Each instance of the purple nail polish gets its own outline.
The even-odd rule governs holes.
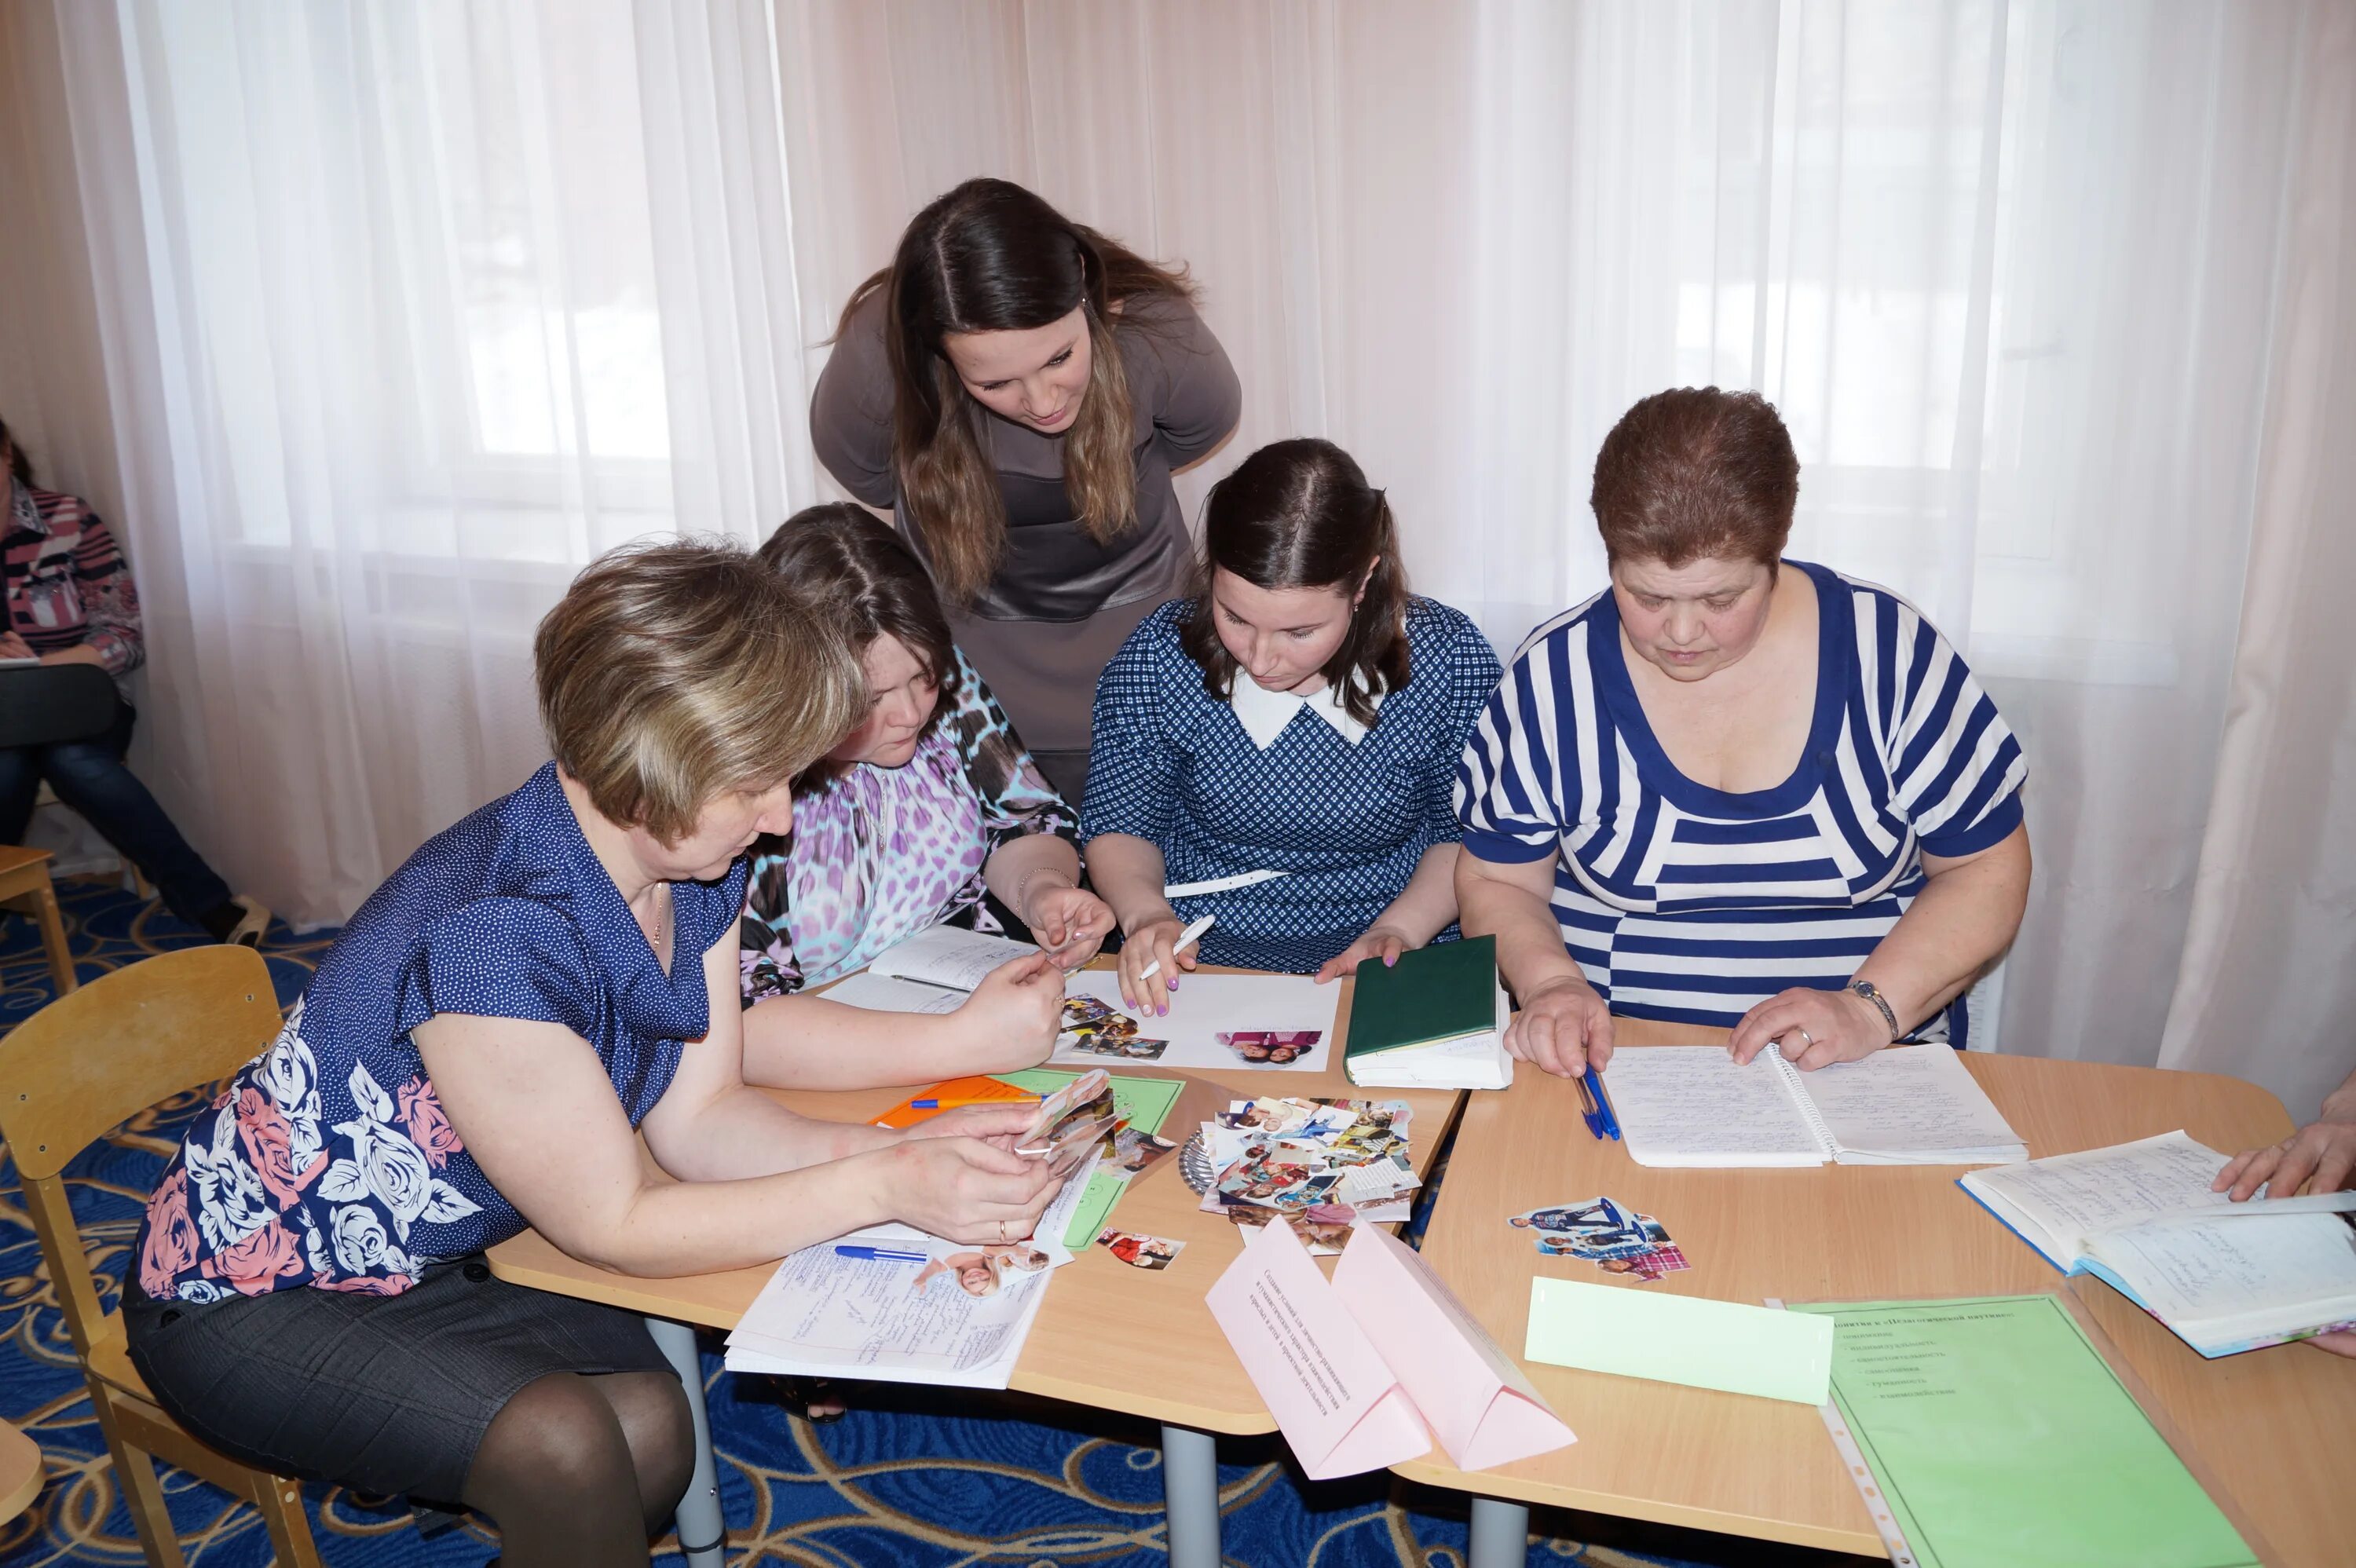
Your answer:
[[[1166,986],[1169,990],[1174,991],[1177,987],[1178,982],[1174,976],[1167,978]]]

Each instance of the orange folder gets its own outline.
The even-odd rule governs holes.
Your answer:
[[[936,1109],[916,1107],[913,1102],[919,1099],[940,1099],[973,1103],[1000,1102],[1037,1104],[1040,1095],[985,1074],[952,1079],[919,1091],[876,1119],[874,1125],[894,1130],[903,1130],[938,1114]]]

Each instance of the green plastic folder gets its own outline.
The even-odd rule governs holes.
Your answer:
[[[1793,1312],[1829,1317],[1835,1328],[1833,1397],[1922,1568],[2254,1568],[2259,1560],[2157,1431],[2062,1305],[2051,1294],[1946,1300],[1794,1304]]]
[[[1141,1130],[1157,1134],[1185,1086],[1180,1081],[1137,1078],[1116,1074],[1112,1078],[1115,1112]],[[1127,1184],[1120,1179],[1101,1169],[1091,1175],[1063,1240],[1064,1246],[1077,1252],[1094,1242]],[[1005,1083],[1045,1096],[1081,1075],[1078,1072],[1042,1068],[991,1075]],[[1176,1158],[1175,1152],[1163,1158]]]
[[[1525,1355],[1529,1360],[1819,1405],[1826,1399],[1834,1337],[1830,1325],[1760,1306],[1540,1276],[1533,1278]]]
[[[1402,954],[1395,966],[1366,963],[1358,968],[1344,1051],[1348,1060],[1493,1030],[1495,1027],[1497,985],[1494,936],[1483,936],[1429,945]]]

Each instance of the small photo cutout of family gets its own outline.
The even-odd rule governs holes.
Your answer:
[[[1308,1054],[1323,1038],[1323,1030],[1261,1030],[1258,1031],[1220,1031],[1214,1036],[1221,1045],[1235,1051],[1247,1066],[1290,1066]]]
[[[1150,1061],[1159,1059],[1167,1049],[1168,1040],[1141,1037],[1137,1021],[1098,998],[1082,996],[1065,998],[1058,1047],[1105,1057]]]
[[[1536,1249],[1541,1255],[1579,1258],[1596,1264],[1601,1271],[1648,1283],[1690,1267],[1688,1260],[1656,1217],[1637,1212],[1607,1196],[1546,1207],[1509,1217],[1509,1225],[1532,1233]]]

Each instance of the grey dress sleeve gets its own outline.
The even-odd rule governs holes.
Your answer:
[[[890,508],[895,501],[896,477],[893,459],[894,392],[884,336],[884,293],[880,289],[862,303],[840,335],[812,395],[809,417],[811,436],[817,457],[842,487],[858,499],[876,507]]]
[[[1187,302],[1165,298],[1140,298],[1125,308],[1135,313],[1140,329],[1135,336],[1149,367],[1150,413],[1157,439],[1171,469],[1182,468],[1210,452],[1236,428],[1241,411],[1241,386],[1221,343]]]

